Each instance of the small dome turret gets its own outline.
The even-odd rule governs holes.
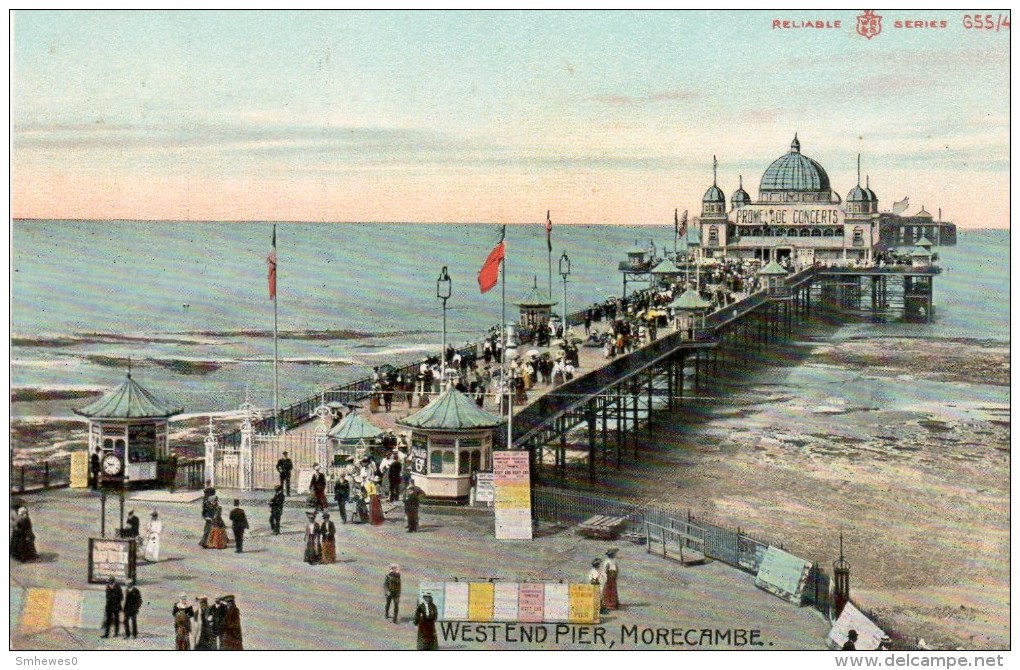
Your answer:
[[[702,216],[716,216],[720,215],[724,216],[726,211],[726,199],[725,195],[717,185],[717,161],[716,156],[713,156],[713,184],[705,193],[703,197]]]
[[[741,174],[738,189],[731,195],[731,203],[734,210],[750,204],[751,200],[749,194],[742,188],[742,176]]]

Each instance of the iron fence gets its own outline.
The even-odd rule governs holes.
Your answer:
[[[70,456],[62,458],[48,459],[44,462],[11,467],[10,486],[12,492],[22,492],[65,487],[69,485],[70,479]]]

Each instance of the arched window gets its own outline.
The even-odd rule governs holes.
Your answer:
[[[482,469],[481,464],[481,450],[471,450],[471,471],[474,472],[480,471]]]
[[[470,452],[462,450],[459,454],[459,458],[458,475],[464,475],[469,474],[470,470]]]
[[[799,236],[802,237],[809,237],[810,235],[810,230],[806,228],[800,230]]]
[[[836,234],[834,230],[830,228],[826,228],[823,233],[824,238],[825,237],[832,237]]]
[[[818,228],[815,228],[811,229],[811,236],[814,237],[818,237],[822,236],[822,231]]]
[[[709,236],[708,240],[710,245],[719,245],[719,240],[718,225],[712,225],[709,229]]]
[[[863,245],[863,229],[859,226],[853,228],[853,245]]]
[[[443,452],[438,450],[432,452],[431,457],[430,470],[430,474],[441,474],[443,470],[442,466],[443,460]]]

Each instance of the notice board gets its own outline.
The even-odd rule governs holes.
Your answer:
[[[755,583],[758,587],[799,606],[811,564],[786,552],[770,545],[766,552],[758,571]]]
[[[498,451],[493,453],[493,479],[495,503],[495,535],[497,539],[532,539],[532,520],[531,513],[529,452],[525,451]]]

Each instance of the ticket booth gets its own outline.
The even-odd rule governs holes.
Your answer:
[[[327,433],[328,437],[332,440],[334,455],[334,465],[351,460],[358,461],[374,446],[380,443],[383,431],[352,411]],[[347,458],[336,459],[337,454]]]
[[[497,427],[503,424],[503,419],[478,407],[476,403],[454,388],[450,388],[414,415],[398,420],[398,424],[411,429],[410,465],[413,481],[430,498],[461,500],[468,499],[473,473],[491,471],[494,434]]]
[[[100,458],[100,478],[105,483],[131,484],[158,480],[157,466],[168,459],[170,451],[168,443],[168,426],[169,418],[184,411],[161,400],[133,380],[129,371],[125,382],[96,401],[73,412],[88,419],[89,453],[98,453]]]

